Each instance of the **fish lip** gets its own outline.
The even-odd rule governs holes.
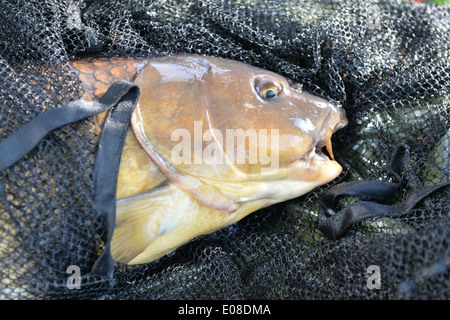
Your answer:
[[[321,161],[335,161],[334,159],[330,159],[330,157],[325,154],[322,150],[323,146],[318,145],[320,144],[316,144],[315,146],[311,148],[308,152],[301,156],[293,160],[288,164],[291,165],[296,165],[294,164],[300,161],[303,162],[308,162],[308,163],[316,160]]]
[[[330,103],[331,107],[327,115],[322,123],[322,125],[319,131],[319,136],[316,144],[309,153],[315,152],[319,152],[321,157],[327,157],[328,160],[334,161],[334,155],[333,153],[331,139],[334,133],[348,124],[348,119],[347,121],[345,109]],[[328,152],[329,158],[321,151],[324,146]]]
[[[322,124],[318,137],[315,139],[316,143],[308,152],[296,159],[291,162],[292,163],[299,161],[307,161],[309,162],[313,160],[330,161],[334,161],[334,155],[332,150],[332,146],[331,139],[334,133],[346,125],[348,120],[345,115],[345,111],[340,108],[333,105],[333,111],[331,108]],[[321,150],[325,147],[328,153],[328,156]],[[333,119],[337,115],[338,115],[337,119]]]
[[[325,146],[318,143],[309,151],[305,159],[303,160],[310,161],[316,160],[327,161],[336,161],[332,158],[331,158],[321,150]]]
[[[331,138],[334,132],[332,127],[328,126],[328,128],[319,132],[323,132],[320,137],[315,139],[316,143],[304,154],[296,158],[289,163],[293,164],[299,161],[310,162],[314,160],[329,161],[335,161],[333,154],[331,150]],[[325,154],[322,150],[325,146],[331,157],[331,158]]]

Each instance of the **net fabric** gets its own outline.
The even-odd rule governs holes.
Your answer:
[[[394,218],[380,217],[357,223],[339,240],[328,241],[315,227],[319,200],[328,187],[339,182],[370,178],[388,180],[392,178],[386,168],[393,149],[400,143],[409,144],[411,151],[411,167],[404,172],[404,188],[392,197],[399,202],[419,186],[448,182],[450,127],[448,123],[450,99],[450,14],[448,5],[419,4],[409,1],[265,1],[261,0],[223,1],[55,1],[3,1],[0,5],[0,138],[4,139],[36,114],[82,97],[82,86],[69,61],[90,57],[152,57],[184,52],[218,56],[238,60],[282,74],[308,91],[340,104],[347,110],[350,125],[333,136],[335,158],[344,166],[344,172],[338,179],[299,198],[258,211],[235,225],[195,240],[169,255],[147,265],[128,266],[116,264],[113,279],[89,273],[103,248],[105,235],[100,219],[92,206],[92,173],[98,139],[89,119],[59,129],[45,139],[21,161],[0,173],[0,298],[169,299],[396,299],[449,298],[450,232],[448,191],[444,190],[429,196],[408,213]],[[67,289],[68,265],[80,266],[82,277],[81,290]],[[367,267],[380,266],[381,289],[369,289]],[[348,197],[341,200],[342,206],[355,200]]]

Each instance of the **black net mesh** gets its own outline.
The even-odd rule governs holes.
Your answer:
[[[407,214],[394,217],[383,216],[356,223],[340,240],[329,240],[316,228],[317,212],[322,194],[333,184],[367,178],[389,180],[388,162],[393,149],[401,142],[411,147],[411,167],[404,172],[405,187],[393,197],[400,201],[418,187],[448,182],[450,171],[450,127],[449,122],[450,90],[450,10],[448,5],[422,4],[410,1],[275,0],[195,1],[157,0],[91,1],[50,0],[45,1],[0,1],[0,139],[4,139],[36,115],[82,96],[82,85],[70,62],[82,58],[160,56],[179,53],[197,53],[234,59],[273,71],[303,85],[304,89],[342,105],[347,111],[349,125],[335,135],[333,142],[335,158],[346,168],[338,179],[299,198],[258,211],[236,224],[213,234],[196,239],[173,253],[147,265],[126,266],[116,263],[113,278],[89,273],[105,244],[105,232],[93,206],[92,172],[98,140],[89,119],[65,126],[49,135],[31,152],[13,166],[0,172],[0,299],[79,298],[98,299],[450,299],[450,235],[448,191],[444,189],[424,199]],[[81,289],[70,289],[67,284],[70,265],[79,266],[81,273]],[[379,288],[370,287],[371,265],[379,268],[381,283]],[[342,205],[355,200],[347,196]]]

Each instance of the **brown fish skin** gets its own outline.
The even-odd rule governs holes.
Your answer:
[[[197,236],[212,232],[240,220],[250,213],[266,206],[297,197],[333,179],[341,172],[342,168],[337,162],[329,159],[319,150],[325,146],[332,159],[331,137],[333,133],[347,124],[344,110],[330,104],[325,100],[290,87],[286,79],[274,73],[238,62],[219,58],[182,55],[148,60],[107,59],[73,62],[84,84],[86,99],[99,98],[113,82],[123,79],[133,81],[141,87],[142,95],[132,118],[132,127],[127,134],[120,166],[117,195],[117,204],[116,225],[111,246],[113,258],[118,261],[131,264],[150,262],[168,253]],[[279,144],[263,144],[249,140],[244,143],[247,156],[252,147],[269,155],[277,154],[277,166],[261,174],[264,166],[260,163],[249,163],[248,155],[245,163],[210,164],[175,163],[171,159],[171,153],[178,143],[170,134],[181,128],[191,136],[195,136],[195,122],[203,124],[203,131],[209,128],[224,132],[228,129],[256,130],[278,130]],[[200,155],[192,148],[192,158],[201,156],[201,150],[215,142],[227,154],[225,142],[214,136],[201,142]],[[268,92],[276,98],[262,97]],[[98,119],[98,128],[101,128],[102,115]],[[162,182],[166,182],[165,187],[157,188]]]
[[[89,59],[76,61],[72,61],[72,65],[77,71],[84,87],[83,98],[89,100],[100,99],[112,84],[120,80],[133,81],[138,71],[142,69],[148,61],[144,59],[132,59],[114,58],[112,59],[100,58],[98,59]],[[94,117],[97,131],[100,132],[103,121],[106,113],[102,113]]]

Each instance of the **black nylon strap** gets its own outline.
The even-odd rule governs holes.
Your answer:
[[[390,182],[375,180],[369,180],[346,182],[337,185],[329,189],[322,198],[319,210],[318,219],[318,229],[328,238],[333,240],[342,237],[350,226],[356,222],[372,217],[384,215],[394,216],[407,213],[420,201],[432,193],[438,190],[449,186],[450,183],[424,187],[418,186],[417,181],[412,181],[414,191],[403,203],[392,205],[383,204],[371,201],[358,201],[336,212],[337,198],[343,195],[362,197],[378,200],[386,200],[402,187],[402,180],[400,174],[404,168],[411,168],[408,145],[400,144],[393,153],[390,163],[389,168],[395,178],[395,182]]]
[[[94,204],[99,213],[103,218],[103,226],[107,233],[105,249],[94,265],[91,273],[112,277],[114,265],[110,251],[110,243],[115,226],[116,200],[116,195],[118,175],[122,150],[128,128],[129,128],[131,116],[136,106],[140,96],[140,91],[139,87],[132,83],[124,81],[114,83],[105,95],[100,98],[99,102],[106,105],[114,106],[107,115],[103,126],[93,172],[94,184]]]
[[[139,86],[127,81],[118,81],[112,85],[100,99],[95,101],[89,101],[81,99],[67,103],[59,108],[46,111],[37,116],[0,143],[0,171],[11,166],[29,152],[46,136],[54,129],[109,110],[103,126],[99,141],[93,173],[94,185],[94,205],[102,219],[106,233],[105,248],[92,268],[91,273],[111,277],[113,270],[113,263],[110,251],[110,244],[115,224],[116,189],[121,153],[126,133],[129,127],[131,115],[139,99],[140,91]]]
[[[89,101],[81,99],[70,102],[64,105],[59,108],[46,111],[38,115],[0,143],[0,171],[4,170],[15,163],[34,148],[42,139],[52,131],[64,125],[75,122],[88,117],[108,110],[119,102],[120,98],[130,89],[130,85],[135,86],[134,84],[121,81],[112,85],[108,91],[99,100],[93,101]]]

